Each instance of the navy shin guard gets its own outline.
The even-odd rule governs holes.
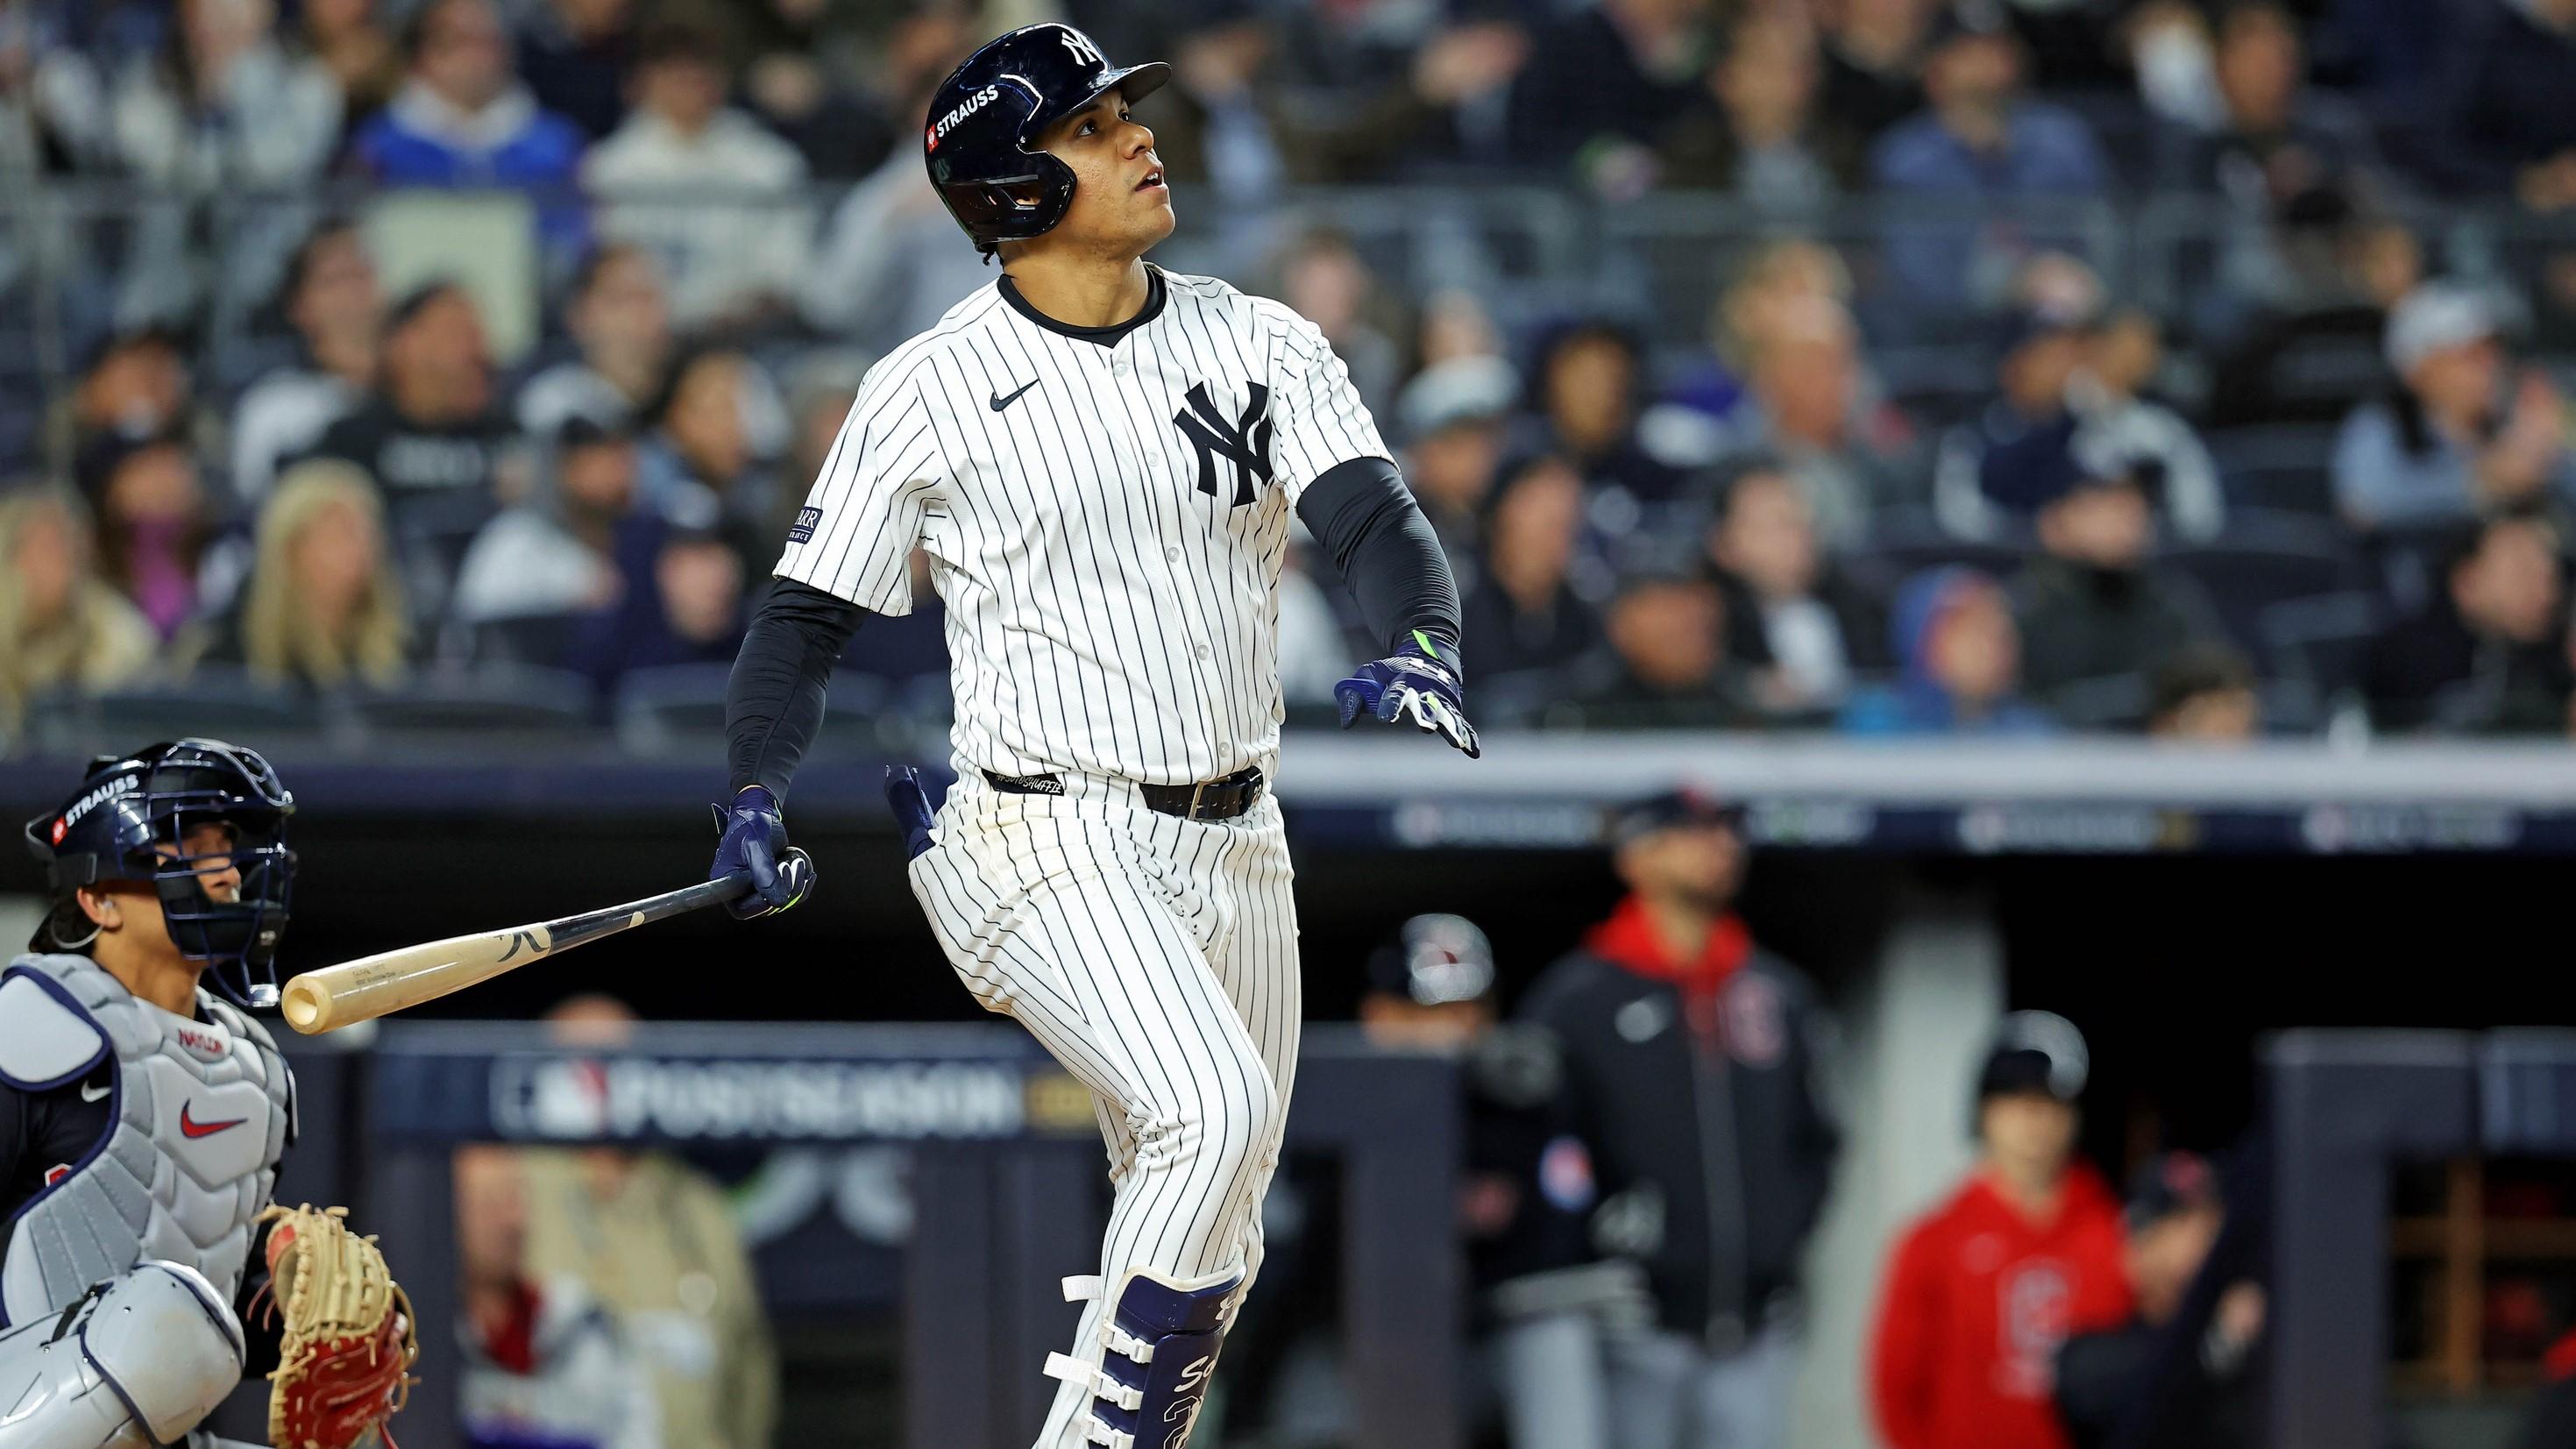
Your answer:
[[[1174,1280],[1143,1268],[1128,1272],[1104,1312],[1096,1344],[1098,1359],[1050,1355],[1046,1370],[1051,1376],[1088,1387],[1094,1396],[1090,1411],[1079,1423],[1089,1442],[1113,1449],[1185,1449],[1221,1350],[1226,1300],[1243,1281],[1242,1270],[1231,1268],[1202,1277]],[[1066,1279],[1067,1298],[1077,1300],[1100,1296],[1103,1287],[1097,1278]]]

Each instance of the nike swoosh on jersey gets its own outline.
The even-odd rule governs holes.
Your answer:
[[[183,1136],[189,1139],[201,1139],[240,1125],[249,1119],[240,1118],[210,1123],[195,1122],[191,1116],[192,1104],[183,1104],[180,1125]]]
[[[80,1100],[85,1103],[95,1103],[106,1099],[114,1091],[110,1084],[93,1085],[85,1083],[79,1089]]]
[[[1006,396],[996,392],[989,399],[992,411],[999,412],[1005,409],[1018,398],[1037,385],[1039,379],[1034,379]]]

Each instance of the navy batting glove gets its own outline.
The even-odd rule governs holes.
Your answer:
[[[888,765],[885,788],[890,808],[905,839],[908,858],[917,858],[934,846],[933,827],[934,813],[917,770],[908,766]]]
[[[739,792],[731,804],[712,807],[722,837],[708,878],[748,877],[754,890],[726,905],[736,919],[748,920],[790,909],[810,894],[816,874],[806,853],[789,847],[780,807],[771,792],[756,784]]]
[[[1365,664],[1335,687],[1342,728],[1348,729],[1364,710],[1386,724],[1408,719],[1424,732],[1437,735],[1472,759],[1481,755],[1476,732],[1466,718],[1457,675],[1434,642],[1417,629],[1406,647],[1391,657]]]

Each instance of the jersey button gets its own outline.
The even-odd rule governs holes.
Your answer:
[[[1181,558],[1181,550],[1175,546],[1166,549],[1167,560],[1177,564]]]
[[[1207,659],[1211,653],[1208,645],[1201,644],[1194,647],[1194,652],[1196,657],[1201,660]]]

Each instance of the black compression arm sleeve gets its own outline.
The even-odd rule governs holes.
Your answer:
[[[4,1220],[24,1203],[16,1189],[26,1160],[33,1150],[32,1097],[16,1088],[0,1083],[0,1220]],[[0,1247],[5,1247],[5,1240],[0,1240]]]
[[[795,580],[777,579],[752,619],[729,677],[726,699],[726,726],[732,793],[757,783],[783,801],[794,772],[823,717],[826,681],[865,613],[859,606]]]
[[[1364,457],[1339,464],[1309,484],[1298,506],[1299,515],[1343,577],[1372,636],[1394,653],[1417,629],[1438,643],[1441,656],[1457,673],[1461,610],[1455,584],[1441,544],[1390,460]]]

